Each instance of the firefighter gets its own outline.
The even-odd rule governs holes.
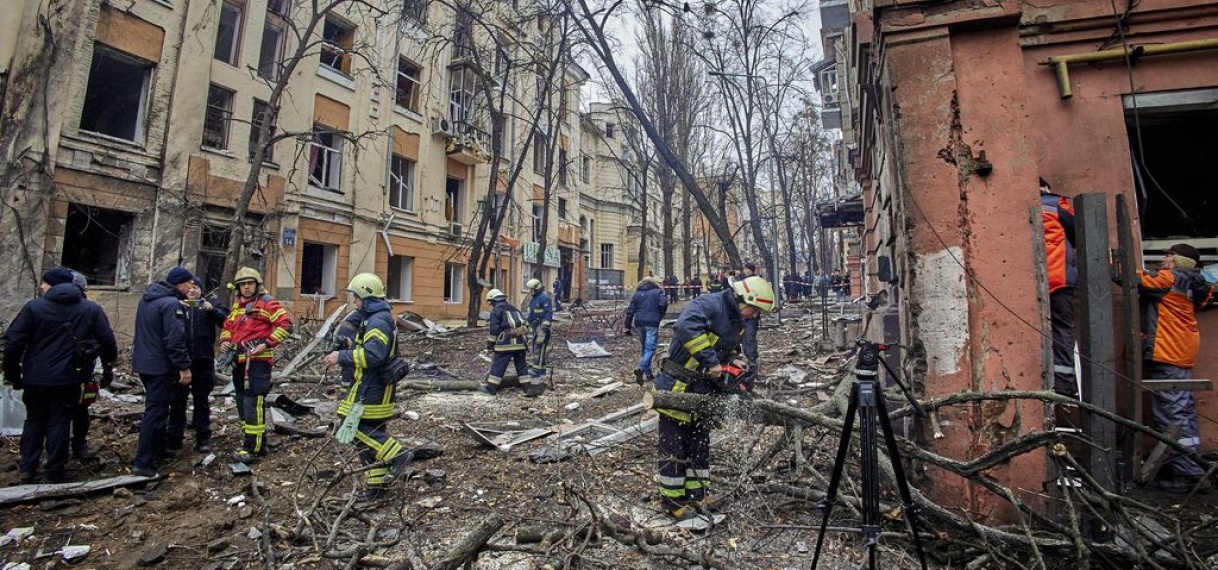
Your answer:
[[[1168,249],[1158,270],[1153,272],[1139,271],[1139,294],[1150,303],[1145,307],[1143,353],[1146,379],[1190,379],[1199,350],[1200,338],[1195,311],[1214,302],[1215,288],[1207,283],[1200,273],[1200,252],[1188,244],[1175,244]],[[1178,443],[1200,454],[1200,435],[1194,393],[1186,390],[1154,391],[1153,416],[1159,429],[1165,431],[1175,425],[1180,430]],[[1204,478],[1205,471],[1189,457],[1177,455],[1166,463],[1166,470],[1159,482],[1160,487],[1168,492],[1188,493],[1195,487],[1204,490],[1211,486]]]
[[[550,340],[553,311],[552,303],[540,280],[535,278],[526,281],[526,287],[532,295],[529,302],[527,319],[532,337],[533,362],[530,368],[531,381],[543,391],[547,385],[545,379],[548,372],[548,345]]]
[[[365,471],[366,488],[357,495],[357,499],[365,502],[377,500],[386,493],[388,484],[399,477],[413,458],[413,454],[387,433],[386,426],[394,411],[395,382],[386,375],[386,365],[397,356],[398,349],[395,323],[390,306],[385,300],[385,288],[381,279],[372,273],[362,273],[353,277],[346,290],[353,295],[358,324],[351,348],[333,351],[323,357],[327,367],[340,366],[346,375],[349,370],[353,382],[336,410],[343,419],[358,413],[358,428],[353,439],[360,447],[359,455],[363,465],[385,464]]]
[[[653,277],[648,276],[640,280],[625,314],[624,329],[626,335],[637,333],[641,346],[641,357],[634,371],[635,380],[638,385],[642,386],[649,382],[653,382],[652,361],[657,347],[659,326],[665,315],[669,304],[668,298]]]
[[[260,273],[252,268],[243,267],[238,270],[230,287],[237,292],[220,336],[220,353],[235,350],[237,355],[232,374],[238,411],[244,434],[242,449],[233,453],[233,460],[250,463],[267,454],[265,443],[265,397],[270,391],[274,354],[273,349],[289,337],[292,324],[290,316],[277,300],[265,291]]]
[[[748,365],[750,369],[757,369],[759,362],[759,351],[757,338],[759,325],[759,319],[749,319],[744,322],[745,329],[741,341],[742,350]],[[757,274],[756,265],[752,263],[746,263],[742,271],[737,274],[733,282],[737,279],[742,280]]]
[[[1074,290],[1077,279],[1075,256],[1074,210],[1070,199],[1052,192],[1049,183],[1040,177],[1039,181],[1042,210],[1042,222],[1045,239],[1046,259],[1050,297],[1051,332],[1053,343],[1053,365],[1054,389],[1058,394],[1077,398],[1079,394],[1075,371]]]
[[[660,366],[661,373],[654,383],[658,391],[683,392],[700,394],[749,392],[752,388],[745,363],[739,354],[744,323],[776,308],[773,287],[763,277],[751,276],[731,283],[728,290],[699,297],[688,304],[678,317],[668,351]],[[710,462],[710,426],[707,420],[692,412],[674,409],[659,409],[658,479],[662,503],[666,511],[679,521],[696,516],[699,508],[709,506]]]
[[[486,380],[481,387],[484,392],[493,395],[498,393],[503,382],[503,375],[507,369],[509,363],[514,363],[521,386],[526,396],[533,397],[540,395],[545,389],[544,385],[538,390],[529,375],[526,357],[528,327],[525,319],[518,310],[506,301],[506,296],[500,289],[491,289],[486,295],[486,299],[492,306],[488,322],[488,336],[485,349],[494,353],[490,370]]]
[[[56,266],[44,273],[40,286],[41,296],[25,304],[9,326],[4,337],[4,379],[17,390],[23,390],[22,397],[27,413],[20,441],[19,477],[22,483],[34,483],[44,450],[47,455],[42,477],[46,483],[59,483],[72,480],[76,474],[64,468],[69,460],[69,427],[71,416],[81,402],[82,386],[91,379],[95,359],[100,357],[108,369],[117,358],[117,345],[106,315],[97,304],[87,301],[81,288],[73,283],[72,271]]]

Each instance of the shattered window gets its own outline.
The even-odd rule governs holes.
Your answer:
[[[353,46],[355,27],[340,20],[333,16],[327,16],[323,30],[323,43],[321,49],[321,65],[344,74],[350,74],[350,51]]]
[[[444,302],[449,303],[460,303],[462,300],[462,288],[464,265],[451,264],[446,264],[445,277],[445,293]]]
[[[389,299],[409,302],[412,298],[412,275],[414,258],[403,256],[391,256],[389,260],[388,279],[388,287],[387,294]]]
[[[217,85],[210,85],[208,93],[207,106],[205,114],[202,146],[210,148],[224,150],[228,148],[229,127],[231,122],[233,92]]]
[[[337,192],[340,192],[342,139],[335,131],[317,125],[314,130],[314,139],[310,149],[310,172],[309,183],[316,187]]]
[[[400,59],[398,69],[396,85],[396,104],[400,107],[418,112],[421,89],[420,79],[421,71],[419,67],[404,59]]]
[[[71,203],[64,228],[62,264],[84,275],[90,284],[97,286],[125,286],[132,251],[135,216],[131,213],[81,204]]]
[[[414,162],[404,157],[394,154],[391,159],[389,187],[389,203],[392,208],[413,212],[415,208],[414,185],[414,172],[415,166]]]
[[[214,58],[232,65],[237,65],[240,43],[240,35],[242,16],[242,8],[229,2],[222,2],[214,52]]]
[[[269,136],[274,137],[276,133],[276,121],[272,110],[267,102],[255,99],[251,119],[251,126],[249,142],[249,154],[250,160],[253,160],[259,144],[259,132],[264,120],[269,120],[270,125],[269,130]],[[264,163],[274,163],[274,143],[267,146],[263,159]]]
[[[148,89],[153,63],[124,54],[100,44],[95,44],[79,129],[140,143],[144,133],[144,119]]]

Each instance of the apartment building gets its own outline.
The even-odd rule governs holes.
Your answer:
[[[582,296],[584,251],[579,198],[587,177],[569,175],[583,158],[579,93],[588,74],[568,64],[546,82],[537,70],[537,46],[545,44],[548,16],[496,2],[477,15],[423,0],[394,3],[394,13],[363,2],[344,2],[327,13],[312,14],[312,3],[283,0],[135,0],[129,3],[77,2],[52,13],[40,2],[21,0],[12,19],[0,25],[0,61],[5,67],[5,110],[30,109],[30,119],[5,125],[4,216],[21,227],[6,260],[21,268],[2,280],[5,309],[21,305],[44,267],[62,263],[86,274],[120,330],[132,317],[143,286],[181,263],[205,278],[208,289],[223,289],[220,273],[234,211],[256,155],[262,155],[245,222],[254,232],[241,257],[264,272],[269,290],[288,303],[299,319],[322,319],[346,300],[342,290],[352,274],[372,270],[384,278],[396,310],[410,310],[434,319],[465,318],[469,301],[466,274],[471,241],[489,199],[507,209],[502,230],[491,240],[490,282],[516,296],[536,266],[547,283],[563,279],[568,297]],[[486,93],[504,94],[504,127],[493,137]],[[517,160],[526,162],[510,189],[507,174]],[[53,33],[58,52],[48,53],[45,38]],[[555,150],[548,183],[545,150]],[[541,219],[546,223],[546,247],[539,246]],[[496,176],[490,162],[497,148],[501,157]],[[544,98],[548,114],[534,113]],[[550,215],[540,215],[549,193]],[[499,26],[492,38],[487,20]]]

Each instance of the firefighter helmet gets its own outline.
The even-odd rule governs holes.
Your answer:
[[[347,287],[347,290],[362,300],[370,297],[377,298],[384,298],[386,295],[385,287],[381,279],[373,273],[362,273],[354,276]]]
[[[532,291],[538,290],[542,288],[541,280],[534,278],[530,278],[526,283],[526,288]]]
[[[261,285],[263,281],[260,273],[255,269],[248,267],[241,267],[236,273],[233,282],[235,284],[239,284],[246,281],[253,281]]]
[[[493,288],[488,291],[485,297],[486,301],[490,302],[498,300],[502,300],[506,299],[506,295],[500,290],[496,288]]]
[[[745,304],[755,307],[767,313],[773,312],[776,307],[775,296],[773,288],[769,282],[760,276],[750,276],[743,279],[732,281],[731,284],[738,299]]]

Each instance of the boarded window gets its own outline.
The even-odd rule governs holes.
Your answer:
[[[344,74],[350,74],[350,50],[352,49],[355,32],[355,27],[332,16],[327,16],[323,29],[323,43],[321,49],[321,65]]]

